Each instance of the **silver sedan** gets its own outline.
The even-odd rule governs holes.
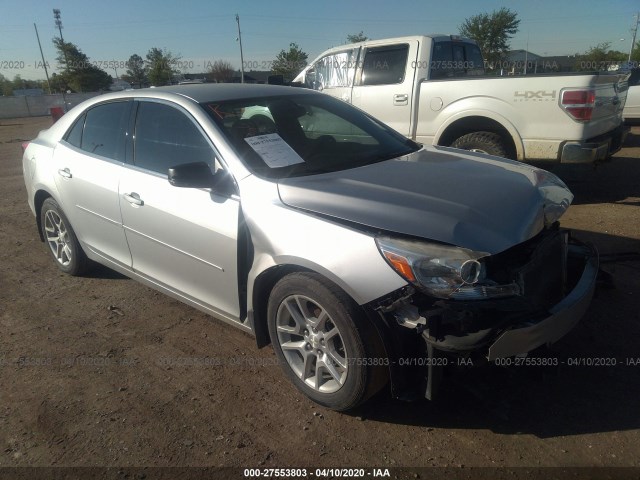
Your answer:
[[[272,344],[285,374],[308,398],[338,411],[353,408],[389,383],[393,396],[434,396],[441,370],[461,359],[474,363],[522,355],[559,339],[575,325],[590,303],[597,270],[597,256],[591,247],[577,243],[557,223],[573,198],[566,186],[551,173],[504,159],[439,147],[422,147],[352,106],[317,92],[289,87],[238,85],[189,85],[106,94],[77,106],[26,146],[22,160],[28,197],[42,239],[61,271],[80,276],[96,261],[255,335],[259,347]]]

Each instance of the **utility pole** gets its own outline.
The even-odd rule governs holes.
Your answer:
[[[633,51],[635,46],[637,30],[638,30],[638,24],[640,20],[640,13],[637,13],[634,17],[636,18],[635,19],[633,31],[633,35],[628,58],[628,63],[630,64]]]
[[[50,83],[47,66],[43,53],[36,24],[34,22],[34,27],[36,34],[37,38],[44,68],[46,76],[48,89],[50,94],[52,93]]]
[[[243,54],[242,43],[240,25],[239,15],[237,13],[235,17],[237,23],[238,33],[238,39],[240,48],[241,64],[241,83],[244,83],[244,65]]]

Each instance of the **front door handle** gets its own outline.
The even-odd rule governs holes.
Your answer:
[[[139,194],[138,194],[134,192],[130,193],[124,193],[123,195],[126,200],[133,205],[141,206],[144,205],[144,201],[140,198]]]
[[[72,178],[72,175],[68,167],[63,169],[59,169],[58,171],[59,175],[60,175],[65,178]]]
[[[403,106],[408,105],[408,94],[395,94],[393,98],[393,104],[397,106]]]

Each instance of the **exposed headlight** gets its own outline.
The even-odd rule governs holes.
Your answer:
[[[516,284],[500,285],[486,279],[486,270],[482,259],[490,254],[483,252],[477,252],[462,248],[432,243],[392,238],[384,236],[376,238],[377,245],[383,256],[392,268],[405,279],[430,295],[438,298],[468,300],[474,300],[518,295],[520,291]]]

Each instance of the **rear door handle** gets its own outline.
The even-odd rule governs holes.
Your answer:
[[[124,193],[123,195],[126,200],[130,203],[134,205],[140,206],[144,205],[144,201],[140,198],[139,194],[133,192],[131,193]]]
[[[399,106],[403,106],[408,105],[408,94],[395,94],[393,100],[393,104]]]
[[[72,178],[72,175],[68,167],[63,169],[59,169],[58,171],[59,175],[60,175],[65,178]]]

